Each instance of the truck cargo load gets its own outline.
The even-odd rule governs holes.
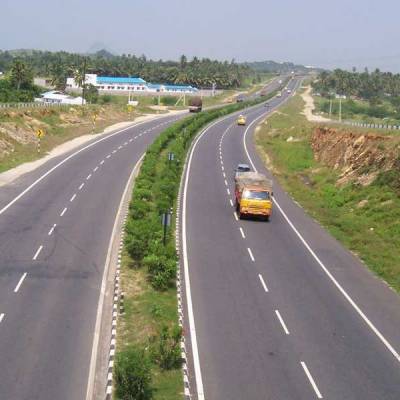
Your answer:
[[[254,172],[245,172],[235,177],[235,189],[236,209],[240,218],[247,216],[258,216],[262,217],[266,220],[268,220],[272,212],[272,181],[262,174]]]
[[[202,101],[201,97],[195,96],[197,97],[191,97],[189,101],[189,112],[198,112],[202,111]]]

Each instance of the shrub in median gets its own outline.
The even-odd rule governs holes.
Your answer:
[[[171,328],[166,327],[168,326],[163,326],[160,333],[158,337],[152,337],[152,358],[161,368],[166,370],[180,367],[182,363],[180,343],[182,336],[182,330],[179,326],[175,326]]]
[[[151,386],[151,364],[148,356],[144,350],[134,346],[130,346],[129,348],[117,354],[115,366],[115,371],[116,395],[118,399],[125,400],[149,400],[153,398]]]

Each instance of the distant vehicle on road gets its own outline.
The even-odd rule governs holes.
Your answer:
[[[191,97],[189,101],[189,112],[201,112],[202,110],[202,101],[201,97],[195,96],[197,97]]]
[[[235,179],[242,174],[246,172],[250,172],[251,170],[250,166],[246,164],[240,163],[242,164],[238,164],[237,168],[234,170],[235,174]]]
[[[239,115],[238,119],[237,120],[237,124],[240,125],[246,125],[246,117],[243,115]]]
[[[280,90],[277,94],[277,97],[281,97],[282,96],[282,92]]]
[[[287,89],[287,93],[290,94],[291,93],[291,89]]]
[[[237,103],[242,102],[245,100],[245,96],[243,95],[238,95],[236,99],[236,101]]]
[[[272,211],[272,183],[265,175],[254,172],[244,172],[235,177],[235,195],[236,211],[238,212],[240,220],[241,219],[246,216],[259,216],[268,221]]]
[[[263,97],[265,97],[267,94],[267,90],[266,89],[262,89],[260,92],[260,96]]]

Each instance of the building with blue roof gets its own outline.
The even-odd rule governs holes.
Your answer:
[[[98,76],[95,74],[86,74],[85,79],[85,83],[95,86],[99,91],[110,92],[110,93],[117,92],[155,93],[176,94],[191,94],[195,93],[199,90],[189,85],[154,84],[146,82],[146,81],[139,77],[116,77]],[[80,89],[73,78],[67,78],[67,88],[72,89]]]

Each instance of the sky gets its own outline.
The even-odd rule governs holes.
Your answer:
[[[400,0],[273,0],[107,0],[0,0],[0,49],[32,48],[46,50],[63,50],[77,52],[86,52],[93,48],[104,47],[117,54],[128,53],[146,56],[153,59],[178,59],[180,55],[205,57],[222,60],[251,61],[273,60],[278,61],[287,61],[326,68],[356,68],[361,70],[367,67],[371,70],[377,68],[387,71],[400,72]]]

